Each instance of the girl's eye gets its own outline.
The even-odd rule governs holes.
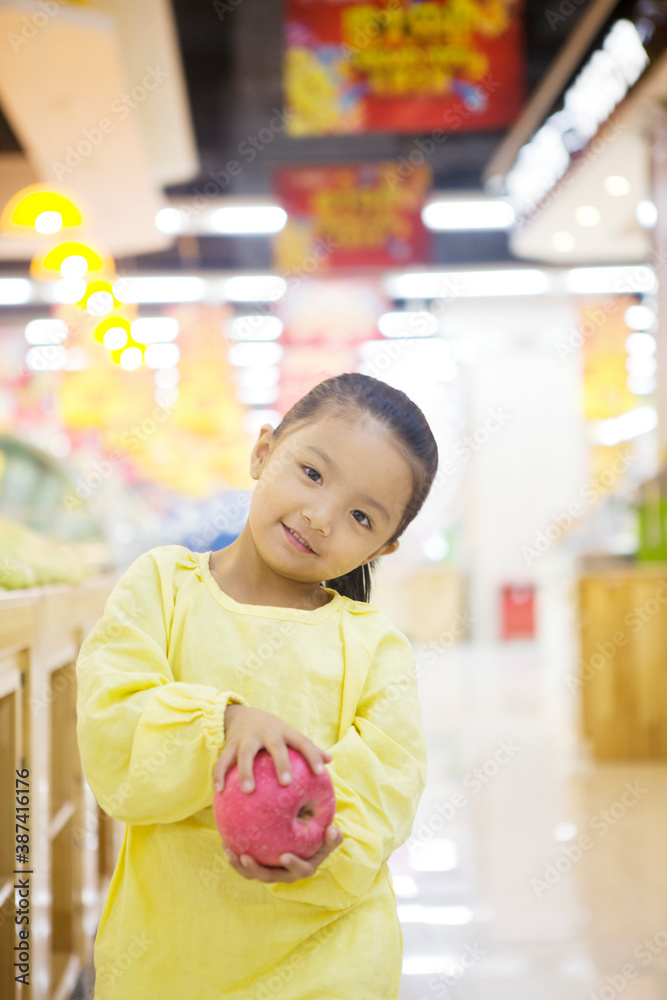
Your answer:
[[[303,466],[303,468],[306,473],[306,475],[314,481],[321,480],[321,475],[314,468],[307,466]]]
[[[368,517],[365,513],[359,510],[353,510],[352,514],[358,522],[364,526],[371,527],[370,519]]]

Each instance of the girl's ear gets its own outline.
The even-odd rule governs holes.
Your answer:
[[[258,438],[251,452],[250,465],[250,474],[253,479],[257,480],[264,465],[270,453],[273,440],[273,429],[272,425],[267,423],[262,426],[259,433]]]
[[[364,565],[377,558],[383,555],[390,554],[397,550],[400,544],[399,539],[389,543],[379,549],[360,565]]]

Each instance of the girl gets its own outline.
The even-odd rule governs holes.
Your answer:
[[[368,602],[372,561],[397,549],[399,537],[424,503],[437,469],[437,447],[424,416],[405,394],[372,377],[348,373],[321,382],[288,412],[276,430],[264,424],[251,454],[250,472],[256,482],[245,527],[235,542],[217,552],[195,553],[180,545],[159,546],[138,557],[115,585],[101,618],[81,647],[77,663],[77,733],[84,773],[99,803],[108,814],[128,824],[100,918],[95,946],[96,1000],[382,1000],[398,998],[403,940],[386,859],[409,835],[426,777],[425,741],[417,694],[413,652],[405,636]],[[235,759],[246,791],[252,795],[254,755],[265,747],[283,785],[291,780],[287,746],[300,750],[315,772],[327,763],[338,807],[321,849],[308,861],[290,854],[281,857],[282,867],[263,867],[249,857],[226,854],[213,819],[212,798]]]

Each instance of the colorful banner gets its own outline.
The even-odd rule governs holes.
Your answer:
[[[521,0],[379,0],[361,0],[287,0],[284,76],[287,133],[294,136],[346,134],[369,132],[439,132],[442,139],[447,132],[502,128],[512,124],[519,112],[523,98],[523,69]]]
[[[430,169],[422,164],[405,170],[392,160],[370,164],[281,169],[276,175],[275,185],[278,198],[288,214],[287,226],[274,238],[275,265],[281,271],[296,276],[304,276],[332,268],[351,268],[369,266],[401,266],[428,261],[429,235],[421,220],[421,210],[431,183]]]

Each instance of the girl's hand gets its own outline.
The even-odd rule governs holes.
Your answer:
[[[339,829],[332,825],[326,829],[324,843],[321,849],[309,859],[303,859],[293,854],[287,854],[280,856],[285,867],[274,867],[262,866],[249,856],[244,854],[240,858],[229,849],[225,848],[226,853],[232,867],[246,879],[255,879],[265,882],[283,882],[290,883],[306,878],[311,877],[322,862],[343,841],[343,835]]]
[[[325,764],[332,760],[331,754],[316,747],[312,741],[273,714],[248,706],[231,704],[226,707],[224,720],[226,740],[224,748],[217,760],[213,772],[214,786],[217,791],[222,790],[227,770],[237,758],[240,784],[242,792],[252,792],[254,788],[253,763],[256,753],[263,747],[271,754],[280,785],[288,785],[292,779],[290,763],[286,747],[290,746],[297,750],[305,757],[314,773],[322,773]]]

